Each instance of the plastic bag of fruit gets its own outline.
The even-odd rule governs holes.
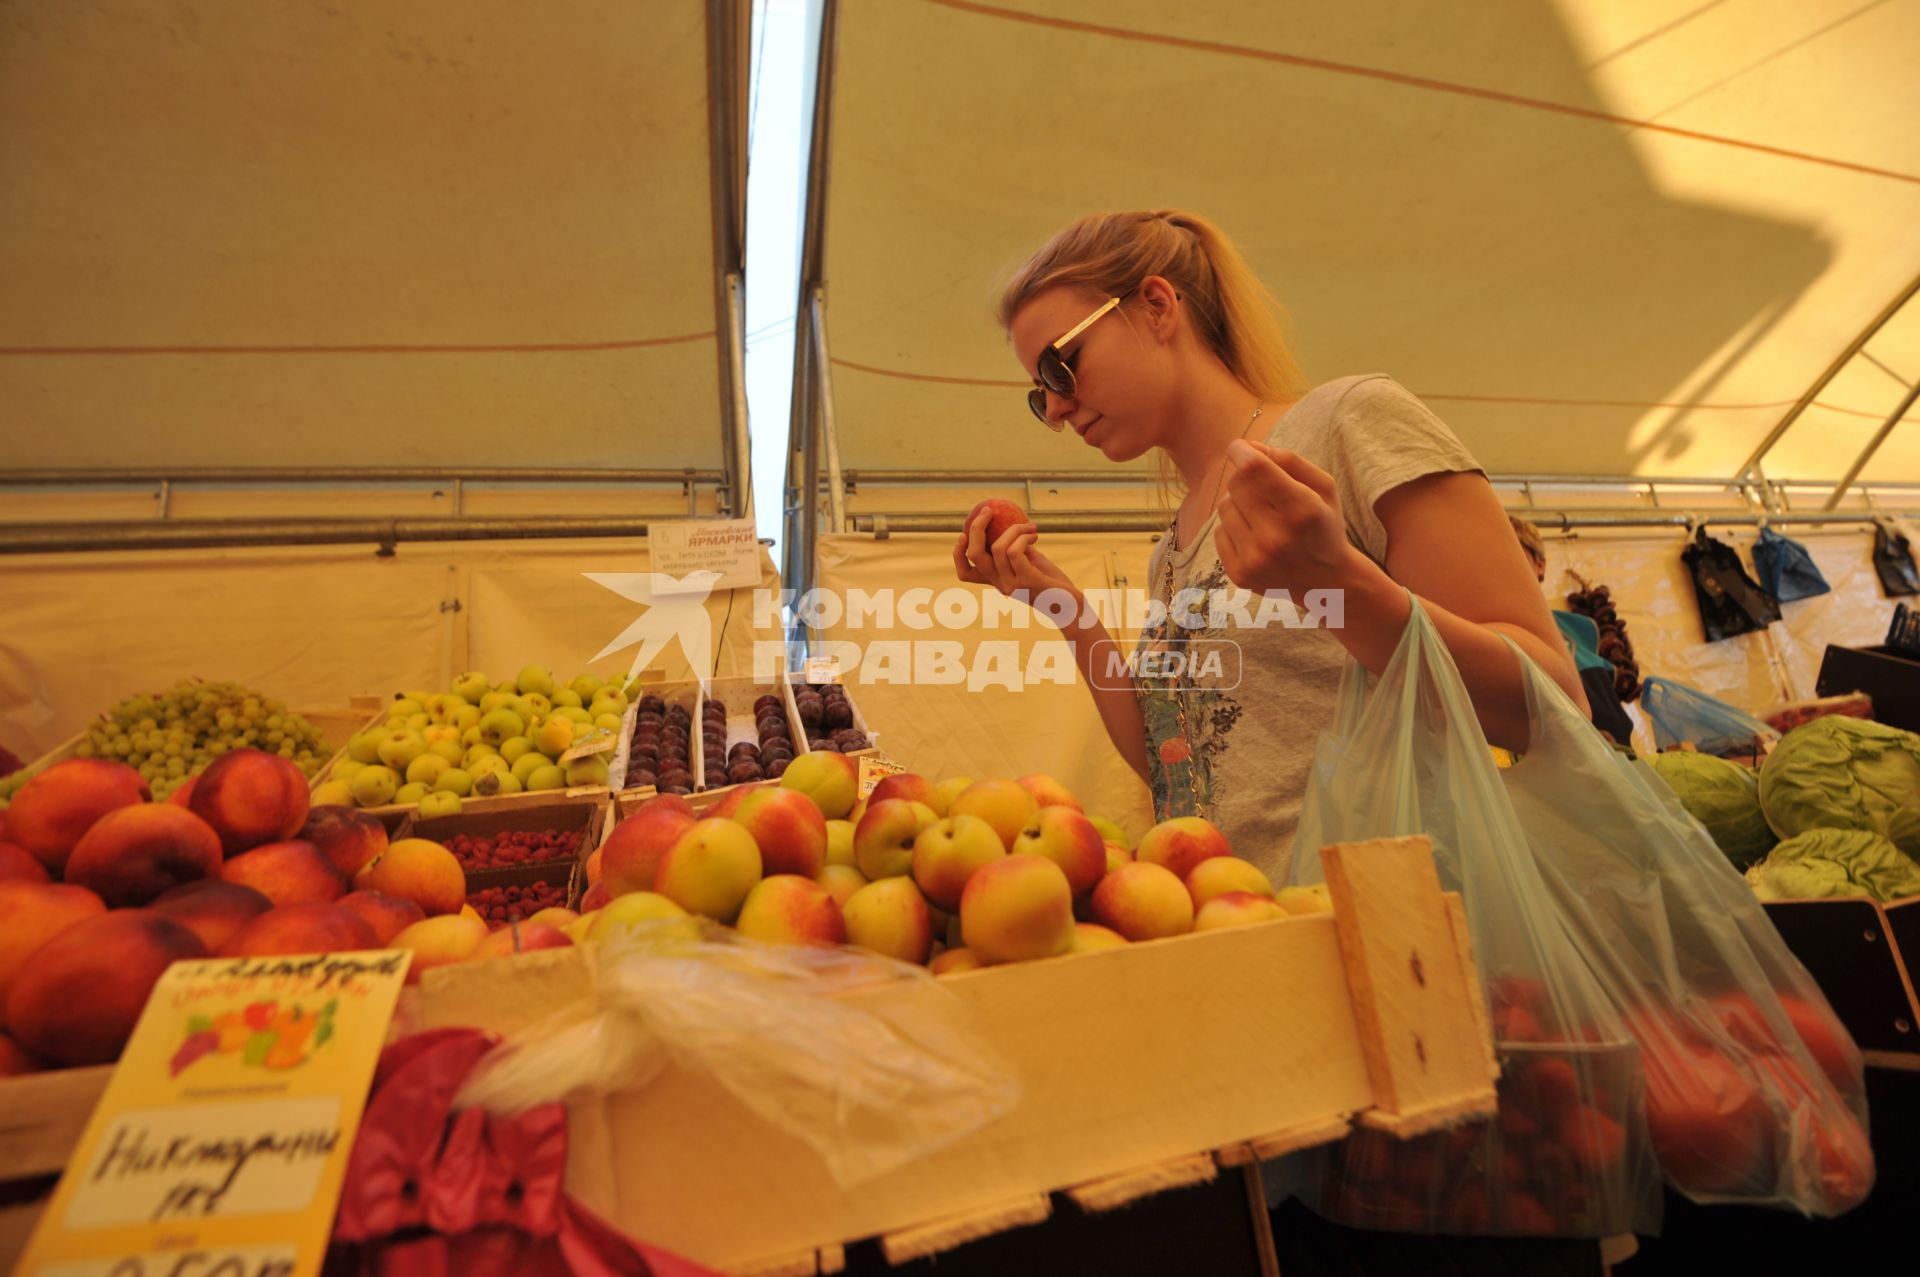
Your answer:
[[[1693,687],[1664,678],[1648,677],[1643,681],[1642,705],[1651,720],[1657,747],[1664,751],[1685,743],[1705,753],[1726,757],[1746,758],[1763,753],[1781,738],[1779,732],[1760,720]]]
[[[475,1072],[459,1102],[511,1113],[540,1102],[643,1086],[668,1063],[713,1079],[766,1122],[811,1146],[837,1184],[851,1186],[930,1153],[1012,1110],[1022,1091],[1014,1069],[965,1028],[961,1004],[924,969],[841,946],[765,945],[701,919],[678,917],[616,931],[596,946],[595,996],[514,1037]],[[905,981],[925,982],[925,995],[856,1005],[835,995]]]
[[[1661,1188],[1644,1117],[1637,1054],[1626,1026],[1556,917],[1556,902],[1515,815],[1459,674],[1417,601],[1400,647],[1377,680],[1352,664],[1343,680],[1336,721],[1319,741],[1295,847],[1292,881],[1307,884],[1322,879],[1320,848],[1331,843],[1424,832],[1432,838],[1442,886],[1462,893],[1478,967],[1485,978],[1501,1078],[1497,1118],[1402,1141],[1365,1129],[1313,1155],[1305,1198],[1310,1206],[1339,1224],[1401,1232],[1588,1237],[1658,1230]],[[1582,719],[1582,728],[1604,750],[1600,736]]]
[[[1532,736],[1526,756],[1501,775],[1552,894],[1557,913],[1626,1021],[1640,1048],[1649,1132],[1667,1181],[1696,1201],[1781,1206],[1820,1216],[1837,1215],[1864,1200],[1874,1181],[1861,1056],[1808,973],[1782,942],[1751,888],[1649,764],[1625,760],[1604,745],[1553,682],[1525,661]]]

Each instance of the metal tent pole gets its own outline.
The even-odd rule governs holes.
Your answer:
[[[1823,509],[1831,511],[1836,507],[1878,450],[1920,396],[1920,384],[1909,386],[1899,405],[1883,423],[1823,504]]]
[[[740,286],[744,271],[746,142],[746,60],[750,55],[750,8],[739,0],[707,0],[708,114],[717,360],[721,446],[727,478],[727,493],[721,511],[738,518],[751,511],[750,445],[748,441],[742,347],[744,339]]]

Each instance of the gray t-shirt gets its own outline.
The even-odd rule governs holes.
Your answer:
[[[1174,552],[1171,534],[1161,539],[1150,561],[1149,585],[1158,600],[1188,601],[1181,611],[1206,623],[1194,629],[1161,622],[1142,631],[1134,686],[1144,713],[1150,781],[1158,820],[1198,814],[1220,826],[1236,854],[1260,866],[1278,887],[1286,877],[1316,738],[1333,720],[1347,653],[1330,631],[1314,621],[1309,599],[1293,600],[1295,611],[1262,602],[1229,582],[1214,546],[1215,519],[1211,515],[1190,544]],[[1342,378],[1314,388],[1280,418],[1267,436],[1268,444],[1298,453],[1334,477],[1349,540],[1376,562],[1384,563],[1388,537],[1373,507],[1386,492],[1428,474],[1481,470],[1450,429],[1410,392],[1383,374]]]

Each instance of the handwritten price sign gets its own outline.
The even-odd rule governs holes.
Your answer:
[[[351,1149],[373,1072],[412,955],[403,951],[178,962],[159,981],[16,1271],[24,1277],[307,1277],[319,1273]]]

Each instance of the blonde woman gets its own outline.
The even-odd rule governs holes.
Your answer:
[[[1193,213],[1166,211],[1090,214],[1063,228],[1021,267],[1003,293],[998,315],[1032,389],[1027,404],[1040,422],[1121,463],[1157,450],[1185,492],[1150,562],[1151,589],[1172,613],[1141,636],[1141,650],[1205,652],[1208,640],[1237,644],[1197,674],[1116,685],[1104,672],[1113,641],[1100,624],[1069,624],[1065,630],[1112,742],[1151,789],[1158,819],[1197,813],[1219,824],[1236,850],[1279,879],[1285,875],[1315,739],[1332,720],[1341,670],[1350,656],[1377,674],[1387,665],[1418,595],[1451,651],[1491,743],[1524,750],[1528,715],[1510,638],[1584,706],[1581,685],[1495,492],[1462,444],[1418,399],[1385,375],[1352,376],[1309,389],[1288,349],[1270,297],[1220,229]],[[953,547],[958,577],[1032,599],[1052,588],[1082,595],[1038,547],[1037,527],[1022,523],[987,543],[985,514],[972,521]],[[1303,613],[1215,605],[1235,590],[1283,592]]]

